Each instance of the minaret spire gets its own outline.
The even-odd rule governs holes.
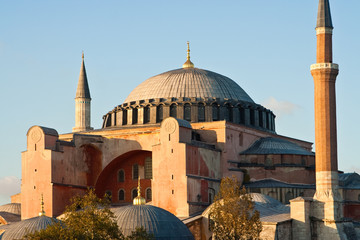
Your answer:
[[[90,130],[92,129],[90,123],[90,106],[91,98],[90,93],[85,66],[84,59],[84,52],[82,52],[82,61],[81,65],[79,78],[78,83],[75,99],[75,127],[73,128],[73,132],[85,131]]]
[[[322,27],[333,28],[331,16],[329,0],[319,0],[318,15],[317,19],[317,23],[316,28]]]
[[[316,29],[317,41],[317,60],[316,64],[311,65],[311,71],[314,81],[315,127],[316,167],[316,192],[314,198],[319,203],[318,208],[319,209],[317,218],[333,221],[338,221],[342,216],[341,198],[338,189],[338,172],[337,149],[336,109],[335,82],[339,69],[338,64],[333,64],[332,49],[332,37],[333,27],[331,19],[329,0],[319,0],[318,16]]]

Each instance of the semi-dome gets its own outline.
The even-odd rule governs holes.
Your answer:
[[[118,226],[122,231],[125,236],[131,235],[132,231],[135,231],[137,227],[144,227],[147,232],[154,234],[155,239],[170,239],[168,240],[177,239],[189,239],[193,240],[194,238],[192,234],[189,230],[184,223],[183,223],[175,216],[171,213],[161,208],[150,205],[131,205],[117,208],[114,212]]]
[[[247,93],[234,81],[227,77],[214,72],[197,68],[182,68],[163,73],[150,78],[139,85],[129,94],[124,103],[127,103],[141,100],[172,97],[177,98],[185,97],[190,98],[208,98],[231,99],[253,103],[253,101]]]

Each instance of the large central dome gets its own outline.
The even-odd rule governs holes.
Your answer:
[[[183,68],[166,72],[155,76],[148,79],[136,87],[129,95],[123,103],[129,103],[135,101],[150,99],[175,97],[176,98],[185,97],[189,98],[193,97],[200,98],[211,98],[230,99],[253,103],[253,101],[249,96],[239,85],[229,78],[214,72],[196,68]]]

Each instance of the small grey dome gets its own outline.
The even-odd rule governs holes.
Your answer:
[[[10,204],[1,205],[0,208],[0,212],[6,212],[15,214],[20,215],[21,215],[21,204],[19,203],[8,203]]]
[[[127,236],[138,227],[144,227],[149,233],[153,233],[156,239],[189,239],[193,240],[194,238],[192,234],[189,230],[184,223],[183,223],[175,216],[171,213],[161,208],[149,205],[130,205],[128,206],[120,207],[113,211],[116,217],[117,224],[125,236]]]
[[[126,103],[134,101],[159,98],[179,97],[185,97],[189,98],[193,97],[231,99],[253,103],[253,100],[249,96],[239,85],[229,78],[214,72],[196,68],[183,68],[175,70],[169,71],[155,76],[148,79],[136,87],[129,95],[123,103]]]
[[[53,218],[45,216],[38,216],[40,217],[35,217],[11,224],[5,231],[2,236],[1,240],[5,240],[22,239],[26,234],[41,230],[41,229],[45,229],[48,225],[51,225],[60,220],[57,220]]]

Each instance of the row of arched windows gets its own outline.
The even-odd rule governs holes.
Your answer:
[[[146,159],[145,157],[145,164],[144,168],[145,172],[145,179],[152,179],[152,159],[151,157],[147,157]],[[133,180],[137,180],[139,176],[139,166],[138,164],[134,164],[132,167],[132,178]],[[121,170],[118,170],[117,178],[117,182],[125,182],[125,173],[124,169],[119,169]]]
[[[151,188],[147,188],[145,191],[145,198],[147,201],[151,201],[152,197],[152,192]],[[125,190],[123,189],[119,189],[118,194],[118,201],[124,201],[125,199]],[[132,189],[131,194],[132,199],[135,199],[133,198],[137,197],[137,188],[133,188],[135,189]],[[110,190],[107,190],[106,193],[107,197],[111,200],[113,198],[112,193]]]
[[[174,103],[169,106],[169,116],[190,121],[194,118],[194,114],[198,116],[196,122],[215,121],[224,120],[241,124],[248,124],[251,126],[255,126],[275,131],[274,120],[274,116],[270,111],[261,109],[256,109],[244,106],[234,106],[228,103],[222,106],[217,103],[214,103],[210,105],[208,110],[205,103],[200,102],[195,109],[190,103],[186,103],[182,106]],[[142,116],[138,112],[138,108],[131,108],[132,114],[131,120],[128,117],[129,109],[122,109],[122,118],[121,125],[136,124],[140,122],[138,117]],[[166,116],[164,114],[164,105],[162,104],[156,106],[156,111],[154,116],[154,122],[159,123],[163,121]],[[142,122],[146,124],[151,122],[151,115],[150,106],[144,106],[143,111]],[[109,127],[116,123],[116,113],[112,113],[107,115],[104,120],[104,127]],[[207,111],[209,112],[211,120],[206,118]],[[180,107],[184,111],[178,111]],[[197,110],[197,114],[192,112]],[[133,122],[129,124],[129,120]],[[180,112],[182,116],[179,116]]]

